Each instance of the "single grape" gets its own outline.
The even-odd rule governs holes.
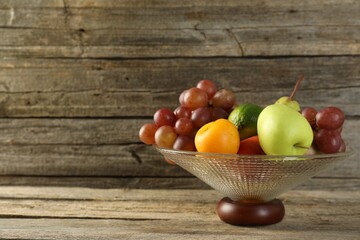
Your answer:
[[[328,154],[335,153],[339,152],[342,142],[341,134],[337,131],[324,129],[320,129],[315,135],[315,140],[317,148],[322,152]]]
[[[194,151],[196,150],[194,142],[194,140],[187,136],[178,136],[173,145],[173,149],[177,150]]]
[[[207,123],[209,123],[211,120],[211,115],[210,108],[208,107],[204,107],[196,109],[192,113],[191,119],[193,123],[193,124],[196,128],[200,128],[201,127]]]
[[[176,163],[168,158],[164,158],[164,159],[168,164],[172,165],[176,165]]]
[[[184,118],[189,118],[190,120],[191,116],[191,110],[189,108],[182,106],[177,107],[174,111],[174,113],[177,118],[177,119]]]
[[[173,145],[177,137],[177,135],[173,127],[166,125],[164,125],[157,129],[156,133],[155,134],[155,142],[159,147],[172,148]]]
[[[213,97],[212,100],[212,105],[215,107],[219,107],[227,110],[232,108],[236,101],[236,97],[234,93],[230,90],[224,89],[220,89],[222,90],[217,91]]]
[[[345,152],[346,150],[346,146],[345,142],[341,137],[341,145],[338,151],[339,152]]]
[[[185,90],[180,94],[179,98],[179,102],[181,106],[184,106],[185,104],[184,100],[184,96],[187,90]]]
[[[316,115],[316,124],[319,129],[323,129],[334,130],[339,128],[343,125],[345,118],[344,114],[339,108],[335,107],[327,107],[319,111]]]
[[[174,126],[176,121],[176,117],[174,113],[170,109],[164,108],[160,108],[162,109],[157,110],[154,115],[154,120],[155,124],[159,127],[166,125],[170,126]]]
[[[222,108],[218,107],[215,107],[211,108],[211,121],[215,121],[215,120],[223,118],[223,119],[227,119],[229,115],[227,111]]]
[[[175,126],[174,128],[177,134],[181,135],[190,136],[193,130],[193,125],[192,121],[188,118],[181,118],[176,121]]]
[[[311,107],[307,107],[302,110],[302,114],[307,120],[314,130],[316,126],[316,121],[315,116],[316,118],[317,110],[315,108]]]
[[[184,106],[188,107],[190,110],[194,110],[201,107],[206,107],[208,104],[208,97],[206,92],[198,88],[194,87],[195,88],[191,88],[185,92],[184,97]]]
[[[208,96],[208,100],[212,99],[212,98],[215,94],[217,92],[217,88],[215,84],[212,81],[208,80],[202,80],[197,84],[197,88],[204,90],[207,94]]]
[[[139,133],[139,137],[142,142],[146,144],[154,144],[155,142],[155,132],[156,132],[158,128],[156,124],[152,123],[146,123],[148,124],[144,124],[140,129]]]

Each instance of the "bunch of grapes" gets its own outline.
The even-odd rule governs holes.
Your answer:
[[[344,141],[341,136],[342,128],[345,118],[344,114],[339,108],[335,107],[327,107],[318,112],[315,108],[307,107],[302,110],[302,114],[308,121],[312,127],[314,132],[314,147],[324,153],[331,154],[329,153],[345,152],[346,146]]]
[[[201,80],[197,85],[197,86],[183,91],[180,95],[179,99],[180,105],[173,111],[167,108],[162,108],[156,111],[154,115],[154,122],[143,125],[140,130],[139,135],[140,140],[146,144],[155,144],[160,147],[172,148],[178,150],[194,151],[195,150],[194,138],[197,132],[203,125],[221,118],[227,119],[230,111],[231,111],[237,99],[231,90],[224,89],[218,90],[215,84],[209,80]]]

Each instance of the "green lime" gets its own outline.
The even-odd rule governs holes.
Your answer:
[[[255,104],[250,103],[247,103],[239,105],[229,114],[228,120],[232,122],[238,129],[240,136],[241,140],[257,135],[257,123],[258,117],[261,112],[263,108]]]

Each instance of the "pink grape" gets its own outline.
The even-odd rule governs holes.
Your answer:
[[[180,106],[174,110],[174,113],[177,118],[177,119],[184,118],[189,118],[190,120],[191,116],[191,110],[189,108],[182,106]]]
[[[177,134],[182,135],[190,136],[193,130],[193,125],[192,121],[188,118],[181,118],[176,121],[175,126],[174,128]]]
[[[159,127],[166,125],[170,126],[174,126],[176,121],[176,117],[174,113],[170,109],[164,108],[160,108],[162,109],[157,110],[154,115],[154,120],[155,124]]]
[[[232,108],[236,101],[236,97],[234,93],[230,90],[224,89],[220,89],[222,90],[217,91],[212,99],[212,105],[215,107],[219,107],[227,110]]]
[[[155,132],[156,132],[158,128],[156,124],[152,123],[146,123],[148,124],[144,124],[140,129],[139,133],[139,137],[142,142],[146,144],[154,144],[155,142]]]
[[[196,150],[195,145],[193,139],[187,136],[178,136],[173,145],[173,149],[177,150],[194,151]]]
[[[185,92],[184,97],[184,106],[188,107],[190,110],[194,110],[201,107],[206,107],[208,104],[208,97],[206,92],[198,88],[194,87],[195,88],[191,88]]]
[[[311,107],[307,107],[302,110],[302,115],[306,118],[310,125],[314,128],[316,127],[316,121],[315,116],[316,118],[317,110],[315,108]]]
[[[208,100],[212,99],[212,98],[215,94],[217,92],[217,88],[215,84],[212,81],[208,80],[202,80],[197,84],[197,88],[204,90],[207,94],[208,96]]]
[[[200,128],[201,127],[207,123],[209,123],[211,120],[211,113],[209,108],[207,107],[203,107],[197,109],[192,112],[191,121],[192,119],[193,124],[196,128]]]
[[[173,145],[177,137],[177,135],[173,127],[166,125],[164,125],[157,129],[156,133],[155,134],[155,142],[159,147],[172,148]]]
[[[316,115],[316,125],[317,125],[319,129],[323,129],[334,130],[339,128],[343,125],[345,118],[344,114],[339,108],[335,107],[327,107],[319,111]]]
[[[315,139],[314,139],[319,150],[324,153],[330,154],[339,152],[342,143],[342,139],[340,133],[337,131],[324,129],[320,129],[315,135]]]

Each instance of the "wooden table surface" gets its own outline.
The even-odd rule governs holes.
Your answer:
[[[0,239],[168,239],[300,239],[360,239],[360,201],[359,180],[343,180],[344,188],[338,180],[336,186],[329,185],[320,189],[306,190],[298,188],[279,197],[285,202],[286,214],[282,222],[271,226],[255,227],[239,227],[226,224],[220,221],[215,212],[216,203],[222,196],[214,190],[201,189],[137,189],[111,188],[105,189],[84,187],[58,186],[0,186]]]

